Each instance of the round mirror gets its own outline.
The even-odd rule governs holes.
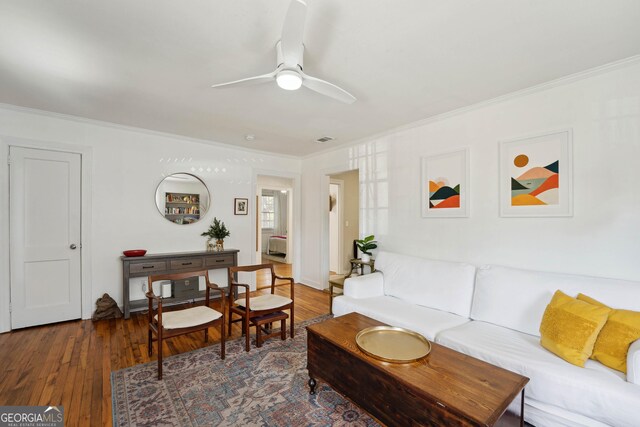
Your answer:
[[[169,221],[178,224],[190,224],[199,221],[205,214],[209,208],[210,198],[209,192],[203,181],[194,175],[187,173],[175,173],[164,178],[157,187],[155,198],[157,207],[160,213]]]

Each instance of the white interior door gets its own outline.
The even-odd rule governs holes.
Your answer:
[[[11,146],[10,151],[10,211],[11,325],[13,329],[81,318],[81,252],[80,248],[81,228],[81,158],[79,154],[26,148]]]

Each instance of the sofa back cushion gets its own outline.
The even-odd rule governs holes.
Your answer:
[[[380,270],[384,277],[384,289],[385,295],[392,296],[411,303],[453,313],[468,318],[470,314],[474,283],[475,267],[468,264],[431,260],[410,256],[380,251],[377,256],[375,264],[376,270]]]
[[[544,311],[556,290],[560,290],[570,296],[575,297],[580,293],[586,294],[611,307],[640,311],[640,282],[533,271],[490,265],[478,269],[471,313],[472,319],[491,323],[536,336],[540,336],[539,329]]]

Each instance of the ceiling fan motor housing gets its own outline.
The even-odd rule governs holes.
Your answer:
[[[284,67],[282,69],[290,69],[296,71],[296,67],[303,71],[303,55],[301,55],[299,59],[298,64],[284,64],[284,59],[282,51],[282,44],[280,39],[276,44],[277,61],[276,68]],[[304,54],[304,44],[302,48]]]

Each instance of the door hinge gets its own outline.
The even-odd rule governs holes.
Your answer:
[[[12,310],[12,303],[9,303],[9,311],[11,314]]]
[[[9,156],[7,160],[9,166],[10,164],[11,166],[11,157]]]

